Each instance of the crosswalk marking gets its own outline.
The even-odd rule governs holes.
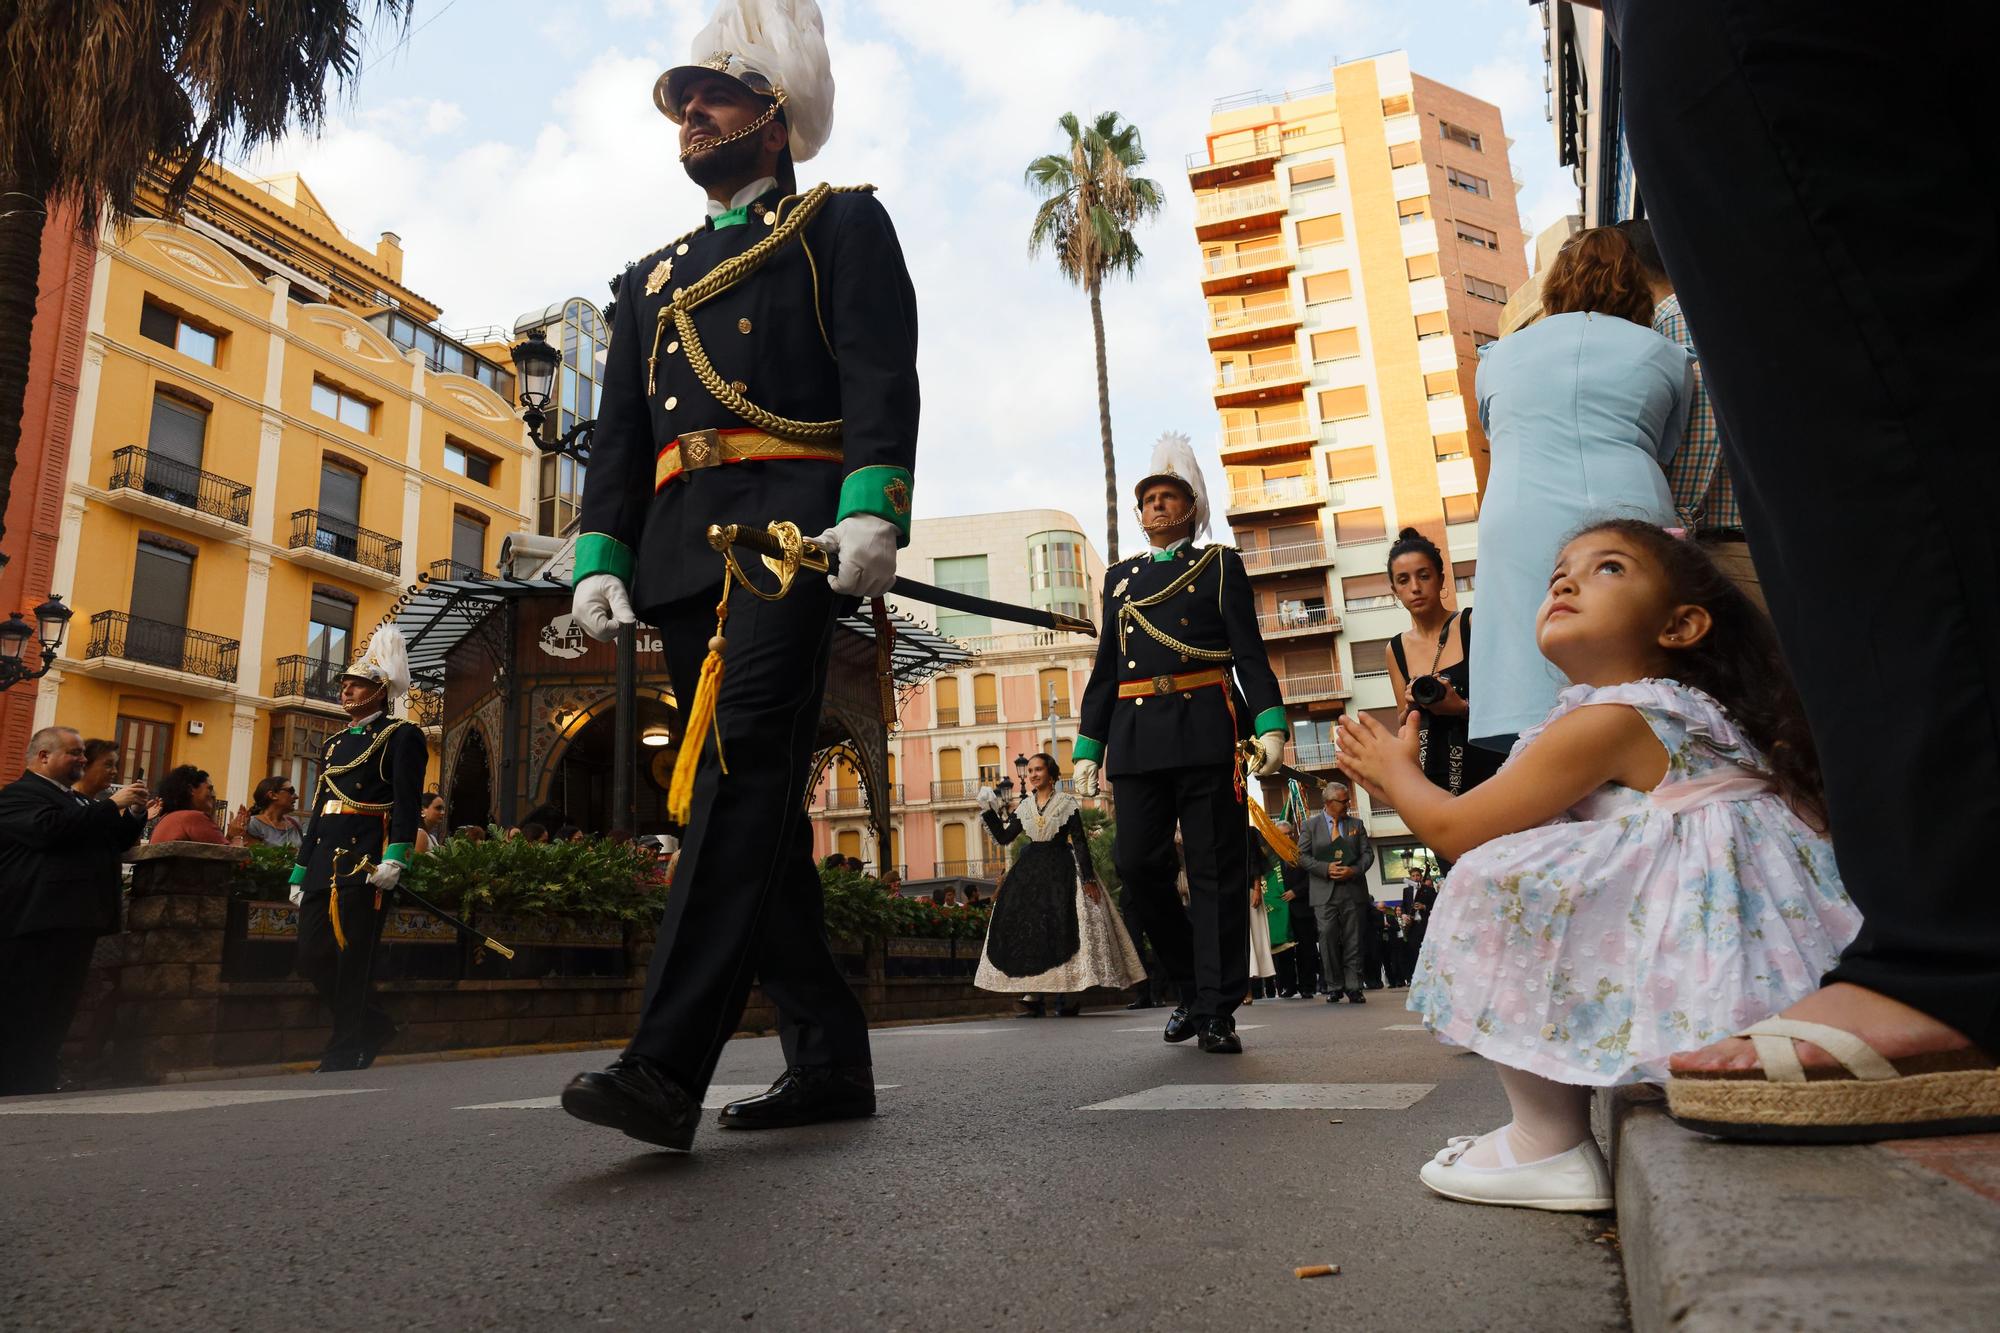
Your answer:
[[[1389,1031],[1416,1031],[1421,1032],[1430,1030],[1424,1024],[1418,1023],[1416,1024],[1394,1024],[1385,1026],[1382,1030]]]
[[[1021,1029],[1010,1027],[963,1027],[947,1024],[879,1029],[870,1032],[870,1038],[901,1036],[973,1035],[987,1035],[1017,1031]]]
[[[288,1090],[235,1090],[163,1089],[112,1095],[54,1099],[0,1105],[0,1115],[88,1115],[164,1113],[375,1092],[381,1089],[344,1088]]]
[[[1350,1083],[1344,1084],[1170,1084],[1079,1108],[1085,1111],[1345,1109],[1354,1110],[1405,1110],[1434,1090],[1435,1084]]]
[[[730,1102],[765,1092],[768,1085],[757,1084],[753,1085],[710,1085],[702,1104],[704,1109],[719,1109]],[[459,1106],[453,1110],[534,1110],[553,1109],[560,1106],[559,1095]],[[877,1092],[899,1089],[902,1085],[876,1084]]]
[[[1116,1033],[1147,1033],[1160,1034],[1163,1030],[1164,1024],[1156,1024],[1151,1026],[1141,1027],[1131,1027],[1112,1030]],[[1242,1032],[1256,1030],[1268,1025],[1263,1024],[1237,1024],[1235,1031]]]

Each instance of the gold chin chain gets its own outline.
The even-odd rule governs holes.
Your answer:
[[[736,142],[755,134],[772,121],[786,100],[786,95],[782,89],[775,92],[771,105],[761,114],[738,130],[718,138],[701,141],[682,148],[679,153],[678,160],[684,162],[693,155]]]
[[[776,225],[770,234],[741,253],[726,260],[688,287],[675,289],[669,302],[659,313],[652,352],[648,359],[648,397],[656,391],[655,376],[659,345],[671,320],[696,378],[719,403],[743,421],[774,436],[803,442],[839,438],[843,421],[801,421],[782,417],[754,404],[718,374],[706,354],[691,312],[745,279],[801,233],[832,192],[873,191],[872,185],[836,188],[823,183],[801,196],[787,196],[778,202],[777,211],[796,198],[797,206]]]
[[[1118,614],[1119,647],[1122,653],[1127,649],[1128,624],[1135,624],[1145,633],[1156,641],[1193,660],[1224,662],[1232,660],[1234,654],[1229,650],[1216,650],[1200,648],[1183,642],[1161,630],[1141,613],[1141,609],[1161,604],[1193,583],[1209,565],[1220,558],[1222,546],[1211,546],[1187,570],[1159,592],[1121,604]]]

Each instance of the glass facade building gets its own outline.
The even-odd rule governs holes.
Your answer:
[[[552,388],[552,402],[543,431],[549,440],[560,439],[579,423],[594,420],[610,329],[600,309],[585,298],[571,298],[517,319],[514,329],[517,338],[539,328],[551,345],[560,349],[562,360]],[[546,536],[564,536],[577,519],[586,468],[572,458],[545,455],[540,463],[536,532]]]

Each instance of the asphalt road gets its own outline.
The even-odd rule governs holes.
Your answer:
[[[1159,1041],[1165,1010],[880,1030],[874,1044],[881,1113],[871,1121],[753,1134],[704,1129],[691,1156],[666,1155],[551,1108],[565,1077],[602,1059],[571,1054],[390,1066],[356,1074],[282,1077],[0,1101],[0,1327],[11,1329],[566,1328],[1371,1330],[1624,1329],[1623,1279],[1602,1220],[1465,1206],[1429,1197],[1414,1173],[1446,1138],[1504,1120],[1504,1099],[1482,1063],[1414,1031],[1395,991],[1362,1008],[1269,1000],[1241,1012],[1247,1054],[1231,1059]],[[775,1039],[733,1042],[717,1083],[761,1086],[780,1070]],[[1339,1276],[1298,1281],[1295,1265],[1339,1263]]]

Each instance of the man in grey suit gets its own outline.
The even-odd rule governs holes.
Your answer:
[[[1310,898],[1320,936],[1321,967],[1327,990],[1327,1003],[1338,1003],[1343,993],[1352,1004],[1364,1004],[1362,931],[1371,928],[1372,904],[1365,875],[1375,855],[1363,822],[1350,815],[1351,793],[1346,783],[1335,779],[1322,786],[1324,809],[1307,819],[1300,857],[1310,871]]]

